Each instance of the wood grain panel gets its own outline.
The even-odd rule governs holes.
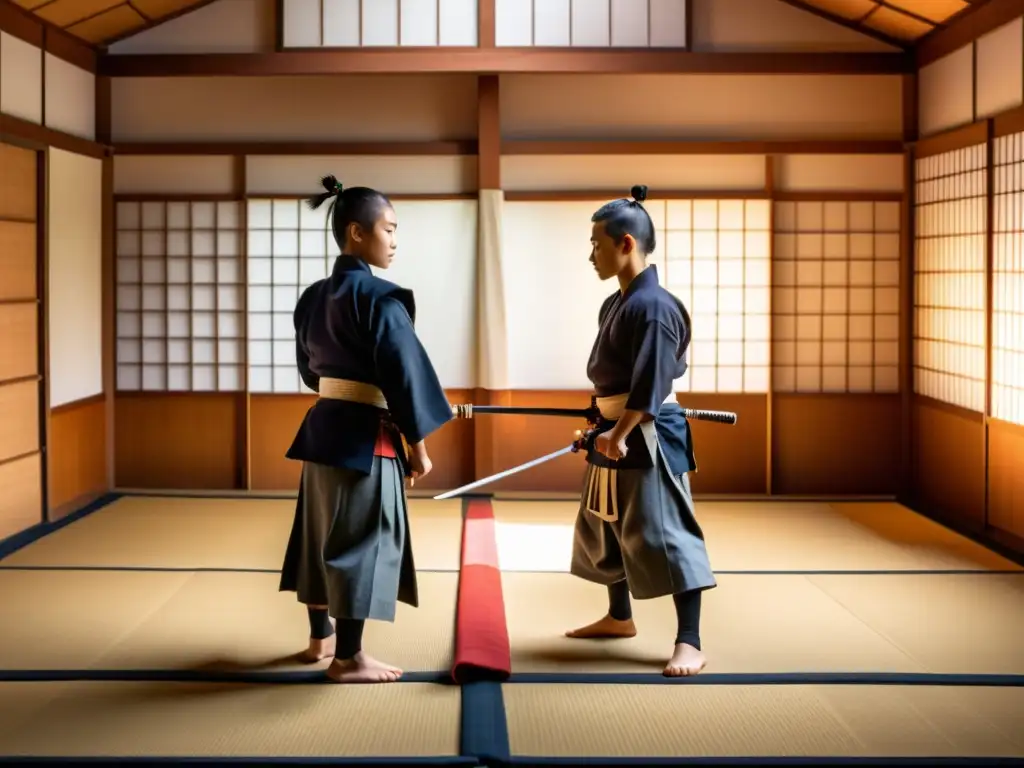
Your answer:
[[[901,401],[899,394],[845,394],[777,394],[773,396],[773,492],[777,494],[868,495],[896,495],[900,487]]]
[[[252,489],[264,491],[293,491],[297,489],[301,470],[300,463],[286,459],[285,454],[306,412],[315,400],[311,395],[250,395],[250,440]],[[471,422],[455,421],[447,424],[427,439],[427,447],[433,466],[432,473],[416,485],[417,489],[435,490],[452,488],[472,480],[473,444]],[[470,394],[462,390],[451,390],[446,392],[451,403],[470,402]]]
[[[35,299],[37,294],[37,225],[33,222],[17,222],[0,219],[0,301],[22,299]]]
[[[0,304],[0,382],[39,374],[39,362],[37,312],[37,305],[33,303],[21,303],[17,304]]]
[[[39,453],[0,465],[0,539],[13,535],[42,522],[42,514],[41,459]]]
[[[60,518],[108,490],[106,467],[106,407],[105,396],[101,395],[51,410],[48,440],[48,503],[51,520]]]
[[[243,410],[238,407],[238,393],[117,393],[115,400],[115,485],[122,488],[222,490],[236,488],[239,471],[239,457],[237,448],[238,420]]]
[[[978,532],[985,528],[985,465],[983,424],[981,415],[915,395],[912,404],[912,458],[915,507],[925,513]]]
[[[993,419],[989,423],[988,439],[989,453],[988,479],[989,493],[988,525],[1000,531],[1024,540],[1024,427]]]
[[[0,385],[0,461],[38,451],[40,447],[39,418],[39,382],[32,380]]]
[[[0,219],[27,221],[35,221],[37,217],[37,157],[35,151],[0,143],[0,215]]]

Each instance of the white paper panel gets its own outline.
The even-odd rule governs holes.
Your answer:
[[[974,46],[970,44],[920,69],[918,76],[919,128],[922,137],[939,133],[945,130],[969,123],[973,120],[974,94]]]
[[[417,333],[431,357],[443,385],[452,388],[473,387],[473,336],[477,201],[398,201],[393,202],[399,221],[398,254],[391,268],[376,274],[415,291],[417,306]],[[339,250],[328,230],[325,208],[314,212],[301,207],[298,200],[249,200],[248,319],[248,357],[250,389],[255,392],[304,392],[295,368],[293,310],[302,289],[327,275]],[[429,253],[424,251],[422,243],[430,243]]]
[[[616,289],[614,281],[600,282],[589,262],[591,227],[590,218],[605,199],[577,202],[505,202],[503,210],[502,258],[508,340],[508,387],[515,389],[589,389],[591,385],[586,375],[586,365],[597,330],[597,318],[602,301]]]
[[[775,204],[772,297],[773,332],[772,371],[774,392],[899,392],[899,310],[900,202],[888,201],[838,201],[779,202]]]
[[[55,407],[99,394],[103,392],[102,262],[102,161],[52,148],[49,152],[48,175],[48,330],[50,407]]]
[[[287,48],[296,47],[300,48],[317,47],[321,44],[321,0],[283,0],[283,45]]]
[[[320,191],[319,180],[327,173],[332,173],[346,186],[368,185],[387,194],[450,194],[476,190],[476,156],[337,156],[333,157],[311,156],[247,156],[247,184],[249,194],[260,195],[293,194],[313,196]]]
[[[649,0],[650,16],[650,47],[671,47],[684,48],[686,44],[686,7],[688,0]]]
[[[47,127],[89,140],[95,140],[95,116],[96,96],[94,75],[46,52],[44,60],[45,64],[45,118]]]
[[[610,27],[610,0],[571,0],[571,31],[572,45],[579,47],[598,47],[605,48],[609,46],[611,34]]]
[[[571,44],[570,27],[570,0],[543,0],[543,2],[534,2],[534,45],[541,46],[567,47]]]
[[[119,389],[191,391],[239,391],[246,385],[239,366],[244,362],[244,292],[240,243],[241,203],[229,201],[151,201],[145,202],[119,201],[116,208],[117,358]],[[144,364],[140,379],[135,373],[140,355]]]
[[[398,38],[399,22],[399,0],[362,0],[362,46],[397,46],[399,42]]]
[[[176,195],[199,194],[233,194],[235,181],[234,158],[227,156],[170,156],[114,155],[114,193],[119,195],[136,194],[157,194]]]
[[[37,124],[42,123],[43,93],[43,64],[42,53],[40,49],[9,34],[0,31],[0,112]]]
[[[978,119],[991,116],[1020,105],[1024,99],[1024,19],[1019,18],[976,40],[976,115]]]
[[[901,192],[904,185],[903,155],[783,155],[776,159],[774,182],[777,190],[788,191],[878,191]]]
[[[634,184],[641,183],[649,186],[652,197],[660,190],[763,190],[765,182],[765,161],[762,155],[709,156],[689,155],[594,156],[578,155],[551,156],[507,155],[501,158],[502,187],[508,191],[550,191],[621,190],[625,196]]]
[[[438,41],[438,0],[400,0],[400,41],[402,46],[436,46]]]
[[[478,0],[438,0],[440,11],[440,20],[439,43],[443,46],[478,46]]]
[[[649,42],[648,17],[648,0],[611,0],[611,42],[613,46],[630,47],[646,47]]]
[[[495,0],[495,27],[496,46],[519,47],[532,46],[534,37],[533,0]]]
[[[360,0],[323,0],[323,45],[329,47],[355,47],[360,45],[361,34],[360,25]]]

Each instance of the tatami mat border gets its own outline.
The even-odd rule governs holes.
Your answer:
[[[123,494],[117,493],[107,493],[79,509],[56,521],[45,521],[37,524],[21,532],[0,540],[0,560],[38,540],[85,517],[90,514],[97,511],[122,498]]]

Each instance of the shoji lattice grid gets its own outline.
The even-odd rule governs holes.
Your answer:
[[[775,203],[773,302],[774,328],[772,358],[774,392],[896,392],[899,388],[899,291],[900,203],[883,201],[802,201]]]
[[[914,391],[919,394],[978,412],[984,412],[986,377],[986,270],[987,194],[986,145],[982,144],[916,160],[914,328]]]
[[[117,388],[122,391],[244,391],[244,313],[242,281],[240,204],[236,202],[120,202],[116,211],[117,244],[116,348]]]
[[[310,391],[303,384],[296,368],[293,313],[300,293],[305,287],[327,275],[333,258],[328,258],[328,242],[334,243],[327,226],[328,204],[313,212],[299,199],[254,199],[248,201],[248,358],[250,391],[260,393],[301,393]]]
[[[677,391],[764,393],[768,391],[770,261],[769,204],[767,200],[671,200],[666,203],[665,230],[658,233],[665,256],[664,285],[683,301],[691,316],[693,335],[688,358],[689,372],[676,385]]]
[[[993,273],[991,415],[1001,420],[1024,425],[1024,132],[996,138],[994,146]]]

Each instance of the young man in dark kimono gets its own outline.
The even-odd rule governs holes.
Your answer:
[[[619,289],[605,300],[599,312],[599,330],[587,367],[602,416],[587,457],[588,465],[575,531],[571,573],[608,587],[609,613],[593,624],[566,633],[570,638],[631,637],[637,633],[631,614],[630,595],[639,600],[672,595],[679,620],[674,649],[664,673],[669,676],[697,675],[706,664],[699,637],[701,592],[716,586],[701,530],[696,520],[687,473],[695,468],[689,425],[674,397],[673,384],[687,369],[685,355],[691,339],[690,317],[682,303],[660,285],[656,266],[646,264],[646,257],[656,249],[653,223],[643,206],[647,187],[633,187],[632,198],[608,203],[593,215],[591,262],[602,281],[617,277]]]
[[[432,469],[424,439],[452,418],[451,408],[430,361],[414,330],[415,304],[412,292],[373,275],[370,266],[386,269],[395,257],[397,218],[387,197],[369,188],[343,188],[332,176],[322,180],[326,192],[308,202],[314,209],[334,197],[331,225],[340,252],[330,276],[305,288],[294,311],[298,369],[305,384],[320,396],[306,415],[286,456],[303,463],[296,514],[282,570],[281,591],[293,591],[308,608],[311,637],[305,660],[312,662],[334,655],[326,674],[336,682],[370,683],[396,681],[402,670],[369,657],[360,646],[365,620],[394,621],[398,602],[418,606],[417,581],[410,538],[404,479],[422,477]]]

